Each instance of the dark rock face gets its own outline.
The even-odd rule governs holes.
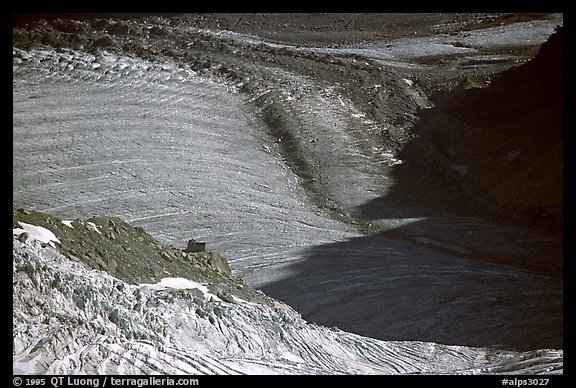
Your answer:
[[[433,95],[434,108],[422,112],[414,130],[418,137],[406,145],[400,156],[406,163],[395,170],[400,183],[416,176],[415,171],[427,165],[431,173],[428,177],[436,181],[437,189],[427,191],[428,202],[436,202],[435,206],[467,215],[493,217],[542,229],[558,231],[562,228],[563,208],[563,33],[561,27],[542,47],[537,56],[522,66],[505,71],[484,88],[468,89],[461,86],[452,91]],[[403,191],[406,185],[397,188]]]

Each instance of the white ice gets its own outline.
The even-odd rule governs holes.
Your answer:
[[[19,235],[24,232],[28,233],[29,237],[44,243],[49,243],[54,242],[61,243],[59,239],[55,236],[53,232],[43,227],[29,224],[23,222],[19,222],[20,228],[13,228],[13,235]]]
[[[86,222],[87,225],[92,229],[98,233],[101,234],[100,230],[98,228],[94,223],[90,222]]]

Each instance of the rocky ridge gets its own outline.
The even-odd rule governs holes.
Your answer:
[[[226,260],[216,251],[190,252],[190,249],[177,247],[159,242],[140,227],[131,225],[117,217],[94,216],[87,220],[63,221],[53,215],[31,210],[13,208],[13,229],[18,230],[22,223],[39,226],[50,230],[60,242],[55,244],[57,250],[70,260],[80,263],[90,269],[104,271],[118,279],[133,285],[158,282],[163,278],[184,278],[194,281],[208,284],[208,289],[219,297],[229,300],[233,294],[251,302],[263,303],[288,309],[289,307],[264,295],[248,286],[241,278],[233,276]],[[18,235],[19,241],[26,242],[28,233],[24,232]]]

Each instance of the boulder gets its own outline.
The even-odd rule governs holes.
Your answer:
[[[209,251],[210,255],[208,259],[208,264],[210,268],[219,272],[230,274],[231,274],[231,270],[225,258],[222,257],[218,252],[214,251]]]

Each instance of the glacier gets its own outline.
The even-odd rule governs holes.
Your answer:
[[[149,232],[162,244],[183,245],[190,238],[200,239],[227,258],[233,274],[277,301],[268,303],[235,295],[224,299],[205,282],[168,273],[134,284],[60,254],[49,229],[23,222],[13,228],[13,374],[563,374],[563,278],[551,263],[562,241],[541,231],[471,216],[457,215],[391,197],[398,184],[393,172],[404,164],[400,150],[414,135],[409,132],[421,113],[434,107],[430,96],[439,85],[451,89],[462,73],[469,83],[484,83],[500,71],[529,59],[563,19],[555,13],[538,20],[475,30],[335,45],[304,45],[193,24],[201,16],[179,19],[148,18],[123,21],[102,19],[72,23],[46,22],[15,31],[13,61],[13,205],[56,215],[71,233],[86,229],[107,238],[90,220],[81,229],[77,220],[95,215],[117,216]],[[437,187],[421,186],[423,198]]]
[[[56,248],[31,238],[24,243],[13,237],[13,333],[13,374],[178,374],[471,374],[505,373],[524,374],[547,374],[562,373],[562,350],[542,350],[525,352],[452,346],[414,341],[381,341],[310,323],[302,319],[295,311],[237,299],[231,303],[205,293],[194,292],[198,285],[167,281],[162,288],[128,284],[101,271],[92,270],[62,255]]]

